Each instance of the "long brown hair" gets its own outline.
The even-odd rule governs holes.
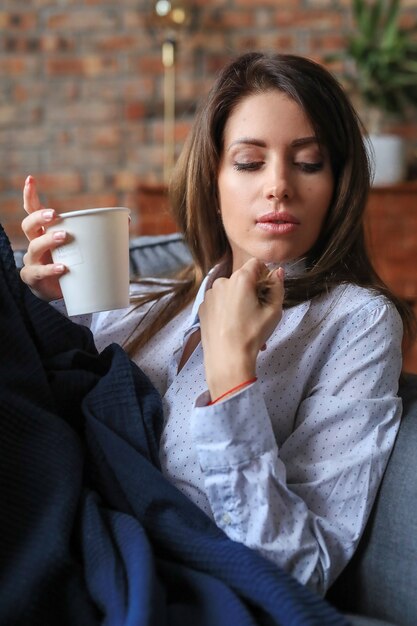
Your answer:
[[[406,327],[410,327],[410,312],[404,303],[391,294],[374,270],[366,251],[363,218],[371,182],[371,168],[364,140],[365,133],[357,114],[339,83],[325,68],[309,59],[295,55],[252,52],[240,56],[221,71],[207,97],[198,110],[191,130],[175,168],[169,190],[170,204],[173,215],[193,256],[194,264],[184,271],[178,284],[172,288],[172,296],[163,312],[130,346],[133,350],[142,345],[193,299],[204,276],[221,259],[227,259],[231,265],[231,252],[219,214],[217,179],[222,150],[225,124],[238,103],[250,95],[277,90],[284,93],[300,105],[310,120],[320,143],[326,146],[330,159],[334,181],[334,193],[318,240],[306,256],[307,270],[305,274],[286,280],[286,294],[284,306],[289,307],[323,293],[334,285],[347,282],[375,289],[394,302],[403,318]]]

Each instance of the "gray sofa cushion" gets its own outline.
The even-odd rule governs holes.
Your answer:
[[[399,624],[394,624],[391,622],[385,622],[387,621],[372,618],[355,615],[348,615],[350,614],[344,616],[350,621],[351,626],[402,626]]]
[[[141,236],[130,239],[130,261],[131,277],[168,277],[192,261],[192,257],[180,234],[174,233],[175,234]]]
[[[26,251],[27,250],[21,249],[17,249],[13,251],[14,255],[14,258],[17,269],[21,269],[23,265],[23,257]]]
[[[399,626],[417,626],[417,590],[416,586],[417,574],[417,375],[407,374],[401,384],[400,391],[403,398],[404,410],[399,433],[387,467],[374,509],[356,554],[329,594],[329,599],[344,612],[377,618]]]

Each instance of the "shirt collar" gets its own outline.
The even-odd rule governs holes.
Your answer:
[[[199,306],[203,301],[206,290],[210,289],[214,281],[218,278],[222,276],[226,276],[226,263],[222,262],[214,266],[208,273],[204,279],[197,293],[192,309],[189,320],[190,324],[189,329],[199,325],[198,312]]]

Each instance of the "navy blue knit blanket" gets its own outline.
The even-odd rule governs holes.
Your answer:
[[[347,626],[346,620],[332,606],[250,549],[227,538],[206,515],[162,476],[158,459],[158,444],[162,421],[161,398],[145,375],[116,343],[98,354],[90,331],[69,321],[47,304],[38,300],[20,280],[7,236],[0,225],[0,626],[264,626]]]

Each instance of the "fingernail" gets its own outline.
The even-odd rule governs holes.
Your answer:
[[[46,221],[51,221],[54,216],[54,210],[50,209],[49,209],[42,211],[42,218]]]
[[[54,267],[54,272],[58,274],[60,274],[64,272],[65,268],[66,267],[62,264],[55,264]]]
[[[280,267],[279,267],[277,271],[277,273],[281,281],[284,281],[285,275],[285,273],[284,268]]]
[[[62,241],[65,239],[66,235],[65,231],[64,231],[58,230],[60,231],[54,231],[53,234],[53,239],[56,241]]]
[[[25,181],[25,185],[29,185],[32,181],[33,179],[31,175],[28,175]]]

